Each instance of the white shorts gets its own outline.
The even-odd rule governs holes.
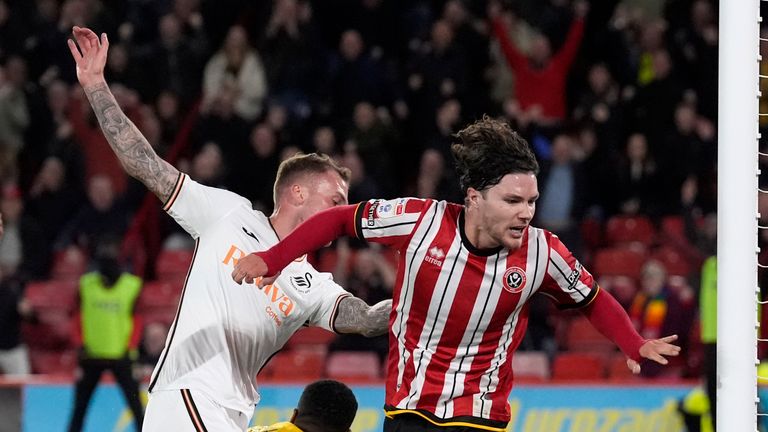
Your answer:
[[[157,391],[150,393],[143,424],[142,432],[166,432],[170,431],[187,432],[219,432],[242,432],[246,430],[250,420],[250,416],[242,412],[226,408],[218,404],[199,391],[184,389],[180,390],[171,390]]]

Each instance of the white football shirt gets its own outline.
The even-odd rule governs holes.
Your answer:
[[[196,241],[196,248],[174,321],[162,353],[151,378],[149,391],[188,389],[203,392],[222,406],[250,414],[259,400],[255,375],[300,327],[307,325],[333,330],[335,314],[340,300],[350,294],[334,283],[330,274],[317,272],[303,257],[285,268],[275,283],[260,289],[252,284],[239,285],[232,280],[231,273],[237,260],[249,253],[266,249],[279,242],[267,216],[253,209],[249,200],[231,192],[202,185],[181,173],[173,193],[163,207]]]

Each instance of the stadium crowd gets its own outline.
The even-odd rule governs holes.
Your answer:
[[[645,375],[699,376],[702,358],[697,331],[699,275],[703,260],[715,253],[717,68],[717,8],[712,0],[586,1],[337,0],[327,1],[149,0],[0,0],[0,208],[6,233],[0,245],[0,292],[17,306],[1,310],[0,352],[29,344],[33,372],[66,372],[75,365],[63,355],[74,349],[65,333],[36,337],[66,321],[75,298],[51,306],[42,298],[73,286],[101,238],[123,236],[123,263],[148,281],[138,307],[147,325],[141,358],[156,359],[176,305],[154,291],[180,292],[184,271],[161,267],[194,246],[138,182],[126,176],[109,148],[78,85],[66,41],[74,24],[110,34],[111,45],[106,76],[119,103],[160,155],[203,184],[226,188],[250,198],[256,208],[271,212],[275,173],[281,160],[299,151],[327,153],[352,170],[349,202],[406,195],[455,201],[461,198],[448,147],[457,128],[485,114],[506,118],[531,144],[543,168],[538,182],[542,194],[533,224],[556,232],[628,311],[645,338],[678,332],[685,354],[675,368],[645,368]],[[315,260],[361,298],[372,304],[390,295],[393,277],[389,257],[351,242],[322,252]],[[534,312],[551,308],[546,299],[534,303],[525,349],[545,353],[546,370],[530,377],[558,376],[557,357],[600,345],[599,336],[587,341],[575,316]],[[364,341],[345,336],[331,343],[331,350],[369,350],[385,356],[386,339]],[[600,376],[608,376],[614,368],[607,364]]]

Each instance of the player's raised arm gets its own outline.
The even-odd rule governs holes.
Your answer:
[[[375,337],[386,333],[388,328],[389,315],[392,307],[392,299],[384,300],[370,307],[366,302],[359,298],[350,296],[343,299],[339,304],[338,313],[334,323],[335,329],[340,333],[351,333],[360,334],[367,337]]]
[[[170,197],[179,174],[178,170],[158,156],[146,139],[118,105],[104,78],[104,72],[109,44],[106,34],[102,32],[101,39],[91,29],[74,26],[73,31],[74,40],[68,40],[69,49],[76,63],[77,77],[97,118],[104,135],[127,173],[145,184],[160,200],[165,201]]]

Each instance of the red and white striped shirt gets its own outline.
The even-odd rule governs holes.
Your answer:
[[[547,295],[561,308],[577,308],[588,304],[598,291],[592,276],[573,256],[555,234],[530,226],[524,234],[521,248],[513,251],[500,247],[492,250],[478,250],[465,238],[463,206],[442,201],[402,198],[393,200],[373,200],[359,204],[355,215],[356,233],[359,238],[389,246],[400,252],[390,324],[386,390],[386,412],[391,416],[406,412],[421,415],[438,424],[465,425],[503,431],[511,417],[508,400],[513,384],[512,356],[524,336],[528,319],[528,300],[537,292]]]

